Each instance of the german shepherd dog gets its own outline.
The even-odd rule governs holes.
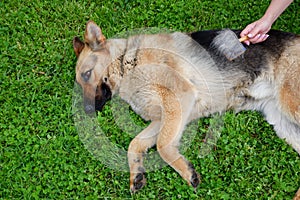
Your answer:
[[[273,125],[277,135],[288,143],[300,154],[300,35],[273,30],[269,32],[270,37],[265,42],[249,46],[244,54],[233,61],[229,61],[217,49],[214,43],[214,39],[220,31],[202,31],[191,33],[183,33],[177,32],[165,34],[140,34],[124,39],[106,39],[101,30],[93,21],[88,21],[86,28],[83,42],[76,36],[73,41],[74,50],[77,57],[76,74],[76,81],[82,86],[84,98],[84,108],[86,113],[92,113],[102,109],[106,101],[110,100],[113,95],[118,95],[129,104],[136,113],[146,120],[151,121],[150,125],[135,137],[131,142],[128,149],[128,159],[130,170],[130,188],[133,192],[142,188],[145,184],[145,170],[143,166],[143,154],[151,147],[155,145],[162,159],[178,172],[191,186],[197,187],[200,182],[200,178],[193,166],[178,150],[180,140],[186,125],[192,120],[215,113],[223,112],[229,109],[237,111],[246,110],[257,110],[262,112],[269,123]],[[234,31],[238,35],[240,31]]]

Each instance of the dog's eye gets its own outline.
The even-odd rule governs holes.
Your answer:
[[[88,81],[90,78],[92,69],[90,70],[89,70],[82,74],[82,76],[84,80],[84,81]]]

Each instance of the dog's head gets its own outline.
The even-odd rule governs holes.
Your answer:
[[[84,109],[86,113],[90,114],[96,111],[100,111],[106,102],[111,98],[113,86],[112,80],[110,80],[108,66],[111,65],[113,59],[107,47],[107,42],[105,38],[102,33],[101,29],[93,22],[89,21],[87,24],[86,29],[84,36],[84,41],[82,41],[76,36],[73,40],[73,45],[75,53],[77,57],[76,74],[76,81],[79,83],[83,90],[84,100]]]

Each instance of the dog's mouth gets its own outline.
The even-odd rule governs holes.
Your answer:
[[[98,111],[102,111],[103,106],[104,108],[105,103],[111,99],[112,93],[109,87],[109,86],[104,83],[102,83],[100,87],[97,87],[95,99],[95,110]],[[101,95],[97,95],[99,94],[98,90],[101,90]]]
[[[94,100],[90,99],[84,99],[84,109],[86,114],[91,114],[95,112],[96,111],[102,111],[103,107],[104,107],[105,103],[111,99],[112,93],[109,87],[109,86],[104,83],[103,83],[99,85],[98,85],[96,89],[95,96]]]

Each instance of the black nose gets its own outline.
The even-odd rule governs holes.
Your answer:
[[[91,114],[91,113],[95,112],[95,110],[93,106],[91,105],[86,105],[85,107],[85,111],[87,114]]]

